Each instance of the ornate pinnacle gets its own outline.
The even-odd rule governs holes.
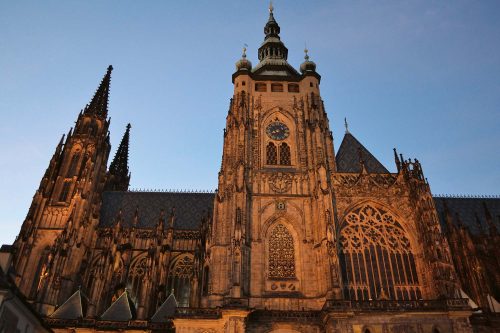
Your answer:
[[[109,93],[111,74],[113,68],[110,64],[107,69],[107,71],[101,82],[90,103],[85,107],[84,112],[86,114],[93,114],[103,118],[107,117]]]

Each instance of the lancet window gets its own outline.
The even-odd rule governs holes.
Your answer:
[[[293,237],[283,224],[278,224],[272,231],[269,238],[269,278],[274,279],[284,279],[295,278],[295,267],[294,244]]]
[[[421,299],[421,294],[414,256],[408,235],[394,215],[387,211],[379,209],[367,204],[350,212],[345,219],[345,223],[340,233],[340,260],[344,285],[344,292],[347,298],[359,300],[382,299],[410,300]]]
[[[271,142],[269,142],[266,149],[267,164],[270,165],[276,165],[277,163],[277,149],[275,144]]]
[[[191,281],[193,277],[193,258],[189,255],[183,255],[174,262],[170,269],[168,279],[167,290],[169,294],[172,292],[175,296],[179,306],[182,307],[188,307],[189,303],[191,288]]]
[[[282,143],[280,146],[279,154],[280,162],[279,164],[282,165],[291,165],[290,146],[286,143]]]
[[[64,202],[68,200],[67,199],[71,185],[71,181],[65,181],[63,184],[62,189],[60,193],[59,200],[60,202]]]
[[[138,259],[132,267],[129,274],[128,283],[131,296],[135,303],[137,304],[139,299],[144,277],[148,272],[149,268],[149,262],[147,257],[143,257]]]
[[[75,153],[72,157],[70,163],[66,177],[72,177],[76,174],[78,163],[80,156],[80,154],[79,153]]]

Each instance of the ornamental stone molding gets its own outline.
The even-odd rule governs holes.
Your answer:
[[[269,183],[272,190],[277,193],[284,193],[289,191],[291,187],[292,183],[292,175],[288,173],[279,172],[274,174],[269,178]]]

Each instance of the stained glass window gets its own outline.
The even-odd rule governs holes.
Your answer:
[[[168,280],[167,291],[170,293],[174,293],[179,306],[182,307],[189,307],[189,302],[191,287],[191,282],[193,275],[193,261],[192,257],[188,255],[184,255],[175,261],[174,265],[170,269]]]
[[[367,204],[352,211],[346,216],[344,225],[340,233],[340,260],[344,284],[344,291],[348,298],[361,300],[366,299],[417,299],[421,297],[420,288],[415,264],[415,260],[407,234],[397,219],[389,212]]]

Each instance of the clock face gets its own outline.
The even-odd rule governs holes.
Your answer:
[[[282,140],[286,139],[289,135],[289,130],[287,126],[283,123],[277,121],[269,124],[266,129],[266,132],[269,137],[274,140]]]

